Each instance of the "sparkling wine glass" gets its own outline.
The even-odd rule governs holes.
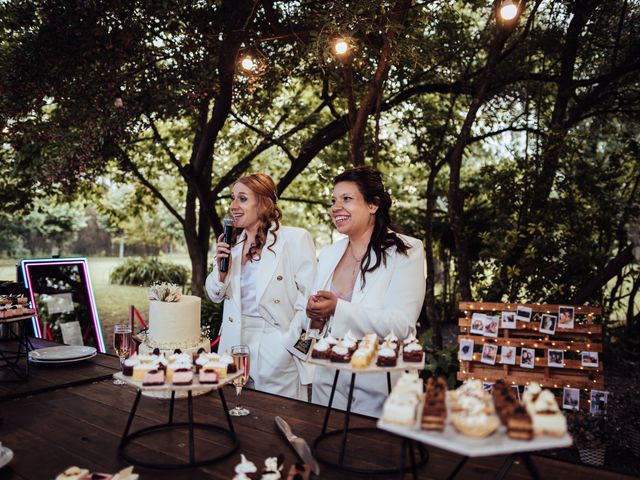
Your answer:
[[[129,353],[132,331],[131,327],[128,325],[114,325],[114,349],[120,360],[121,372],[125,360]],[[113,383],[117,385],[125,385],[123,381],[116,379]]]
[[[246,408],[241,406],[240,401],[240,395],[243,387],[247,382],[249,378],[250,364],[249,346],[245,345],[236,345],[231,348],[231,354],[235,364],[237,371],[243,373],[233,381],[236,391],[236,407],[230,410],[229,414],[233,416],[246,416],[250,414],[250,411]]]

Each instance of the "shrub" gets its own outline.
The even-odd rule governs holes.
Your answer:
[[[424,377],[434,376],[433,377],[443,376],[446,379],[449,390],[454,388],[458,385],[457,377],[457,373],[459,369],[458,352],[458,343],[440,349],[434,346],[431,341],[432,333],[432,329],[428,329],[420,335],[420,340],[426,353],[426,357],[425,368],[423,372]]]
[[[111,283],[123,285],[150,286],[155,283],[171,283],[183,286],[187,284],[189,277],[189,271],[186,267],[161,260],[155,257],[130,258],[111,272]]]

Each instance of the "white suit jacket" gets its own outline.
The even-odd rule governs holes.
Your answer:
[[[424,253],[422,242],[412,237],[399,235],[404,242],[410,246],[407,255],[399,254],[393,246],[388,251],[386,265],[382,262],[376,271],[366,273],[366,282],[363,289],[361,274],[356,279],[351,302],[338,299],[334,315],[329,322],[329,330],[335,338],[344,337],[349,330],[358,338],[369,333],[376,333],[381,339],[393,331],[401,340],[416,332],[415,326],[423,304],[425,294]],[[382,404],[388,393],[387,382],[384,374],[361,374],[356,377],[352,410],[361,413],[374,416],[379,416]],[[319,259],[318,270],[314,290],[330,290],[333,274],[348,245],[348,238],[338,241],[321,252]],[[316,367],[313,383],[313,402],[327,405],[335,371],[322,367]],[[344,372],[340,374],[333,405],[345,410],[347,399],[350,375]]]
[[[256,297],[260,316],[282,331],[284,346],[293,346],[298,339],[302,329],[306,328],[307,320],[305,312],[307,299],[315,276],[317,263],[314,243],[309,232],[301,228],[282,226],[277,230],[277,242],[270,248],[274,238],[272,230],[268,233],[259,264],[256,281]],[[205,288],[211,300],[218,303],[224,301],[222,325],[220,332],[221,338],[218,351],[221,352],[241,343],[241,293],[240,280],[243,244],[239,241],[231,250],[232,259],[230,271],[224,282],[220,282],[217,262],[214,262],[213,270],[206,280]],[[298,358],[292,356],[296,363],[302,384],[308,384],[311,380],[310,373]]]

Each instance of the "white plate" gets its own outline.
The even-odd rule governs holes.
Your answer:
[[[0,468],[4,467],[6,465],[12,460],[13,456],[13,451],[6,447],[0,447]]]
[[[45,365],[59,365],[72,363],[84,361],[94,357],[97,355],[97,351],[92,354],[88,355],[84,357],[70,359],[58,360],[48,360],[44,361],[33,357],[30,354],[29,358],[29,362],[33,363]]]
[[[94,347],[84,346],[67,345],[63,346],[48,347],[35,350],[29,353],[31,359],[41,361],[56,361],[78,359],[87,357],[96,353],[96,349]]]

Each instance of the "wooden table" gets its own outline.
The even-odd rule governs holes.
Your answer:
[[[33,365],[27,382],[0,387],[0,441],[15,452],[12,462],[0,470],[0,480],[29,479],[49,479],[72,464],[98,472],[113,473],[128,465],[117,456],[117,447],[137,391],[129,386],[117,386],[104,377],[117,370],[118,360],[114,357],[100,354],[90,360],[65,366],[45,367]],[[251,416],[232,419],[241,445],[238,453],[243,453],[260,467],[267,456],[284,454],[286,467],[298,459],[275,427],[274,416],[280,415],[290,424],[294,432],[311,442],[321,431],[324,408],[310,404],[246,389],[242,395],[242,403],[251,410]],[[398,460],[401,444],[397,437],[376,436],[376,443],[355,432],[349,436],[348,453],[365,467],[383,467]],[[136,468],[142,479],[231,479],[240,455],[235,455],[213,465],[178,471],[165,471]],[[136,447],[138,453],[158,461],[172,462],[188,455],[188,441],[174,433],[171,437],[142,439]],[[618,474],[535,456],[534,460],[542,478],[623,478]],[[143,397],[134,420],[134,429],[166,421],[169,401]],[[437,449],[430,448],[430,461],[419,473],[421,478],[446,478],[462,457]],[[219,396],[205,395],[194,398],[195,419],[199,422],[224,424]],[[505,457],[485,457],[469,460],[461,474],[461,478],[486,478],[498,469]],[[334,479],[363,478],[321,465],[321,478]],[[210,451],[217,448],[216,439],[199,433],[196,437],[196,448]],[[354,426],[375,427],[374,419],[352,414],[351,421]],[[187,417],[186,401],[175,401],[175,420]],[[522,465],[514,465],[507,478],[529,478]],[[342,414],[332,414],[329,429],[341,428],[344,419]],[[340,446],[338,442],[322,444],[322,448],[337,451]],[[234,403],[233,386],[225,392],[229,403]]]

